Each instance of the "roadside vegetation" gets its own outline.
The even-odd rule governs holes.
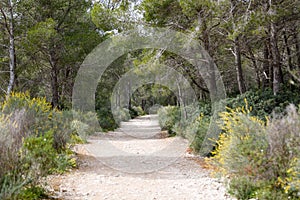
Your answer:
[[[207,162],[221,175],[229,178],[228,185],[230,193],[240,199],[256,198],[261,199],[299,199],[299,151],[300,57],[300,1],[290,0],[111,0],[1,0],[0,5],[0,189],[0,199],[35,199],[44,198],[45,192],[40,182],[41,178],[53,173],[61,173],[77,165],[71,150],[75,143],[86,141],[86,137],[97,131],[109,131],[118,128],[121,122],[141,115],[158,113],[161,128],[169,132],[170,136],[178,135],[190,140],[191,149],[196,153],[200,151],[210,125],[217,124],[220,130],[220,136],[212,141],[215,145]],[[189,41],[176,40],[168,42],[160,49],[150,48],[138,49],[124,54],[112,61],[100,77],[93,77],[99,79],[95,94],[95,113],[84,113],[72,110],[73,86],[82,63],[101,42],[111,40],[113,44],[117,43],[114,36],[127,35],[127,31],[138,30],[136,42],[140,42],[145,35],[156,37],[155,28],[166,30],[166,36],[173,31],[186,35]],[[203,49],[199,52],[200,65],[194,66],[185,58],[167,50],[179,43],[185,44],[178,51],[185,50],[185,46],[190,46],[190,41],[197,41]],[[216,91],[209,91],[221,81],[227,96],[223,103],[228,109],[218,114],[219,118],[211,122],[212,112],[210,99]],[[180,88],[182,76],[195,94],[194,100],[199,103],[199,114],[192,107],[183,105],[187,88]],[[134,89],[137,80],[128,79],[112,100],[115,87],[129,71],[135,79],[148,80]],[[118,111],[112,111],[111,101],[117,102]],[[124,96],[128,97],[128,107],[123,106]],[[175,70],[181,77],[173,77]],[[162,81],[173,84],[171,88]],[[153,77],[156,81],[149,81],[148,77]],[[208,63],[209,68],[204,67]]]
[[[90,122],[92,115],[89,113],[85,115],[77,113],[77,116],[81,116],[81,119],[76,118],[76,112],[68,111],[60,111],[52,108],[51,104],[47,102],[45,98],[31,98],[28,93],[12,93],[0,106],[0,159],[0,199],[35,199],[46,198],[47,191],[45,191],[40,179],[54,173],[62,173],[71,168],[76,167],[76,160],[71,149],[73,145],[84,141],[86,135],[80,135],[81,130],[86,134],[95,132],[94,126]]]
[[[219,125],[221,132],[218,140],[215,141],[215,147],[211,152],[210,156],[206,158],[206,162],[213,171],[213,175],[217,177],[226,177],[228,190],[231,195],[243,200],[252,199],[299,199],[300,194],[300,114],[298,106],[300,102],[299,95],[295,93],[285,92],[275,97],[271,91],[250,91],[233,98],[228,98],[225,100],[227,107],[226,111],[220,114],[218,121],[213,122]],[[199,117],[182,123],[179,107],[171,106],[161,108],[158,112],[161,127],[174,135],[180,135],[190,140],[190,146],[193,150],[195,154],[200,150],[210,124],[211,113],[209,103],[201,104],[201,113]]]

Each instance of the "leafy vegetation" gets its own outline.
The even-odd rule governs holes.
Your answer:
[[[21,198],[37,199],[44,196],[43,190],[39,185],[40,178],[53,173],[61,173],[72,167],[76,166],[70,147],[72,140],[74,141],[78,132],[71,125],[70,112],[59,111],[51,109],[51,104],[46,102],[45,98],[30,98],[29,93],[14,93],[1,104],[0,119],[1,132],[0,139],[0,155],[1,159],[0,164],[1,171],[0,174],[0,199],[23,199]],[[80,123],[84,124],[87,122],[83,120]]]
[[[51,173],[61,172],[74,165],[69,148],[73,142],[84,142],[87,136],[97,131],[106,131],[116,129],[120,122],[147,113],[153,114],[158,112],[160,126],[172,135],[178,135],[189,139],[191,147],[195,152],[200,150],[207,131],[212,123],[219,123],[222,131],[210,161],[221,173],[230,177],[229,192],[240,199],[256,198],[261,199],[299,199],[299,113],[289,104],[300,105],[299,89],[300,83],[300,1],[256,0],[247,1],[225,0],[144,0],[140,1],[130,0],[99,1],[85,0],[8,0],[0,2],[0,158],[0,199],[34,199],[43,198],[43,188],[38,185],[39,178]],[[141,49],[126,53],[111,63],[99,80],[95,98],[95,113],[85,113],[71,110],[74,81],[81,64],[87,55],[101,42],[110,37],[132,29],[138,29],[142,33],[145,26],[165,28],[189,35],[191,39],[197,40],[218,67],[222,80],[206,80],[205,74],[182,57],[166,50],[169,44],[162,49]],[[128,95],[129,107],[121,107],[120,94],[116,96],[120,109],[113,112],[111,108],[112,94],[116,85],[128,71],[142,79],[148,76],[142,69],[146,68],[152,76],[170,75],[161,73],[163,67],[171,69],[182,75],[192,87],[199,102],[200,116],[190,107],[182,105],[183,94],[175,92],[160,83],[148,83],[132,90],[133,80],[128,80],[123,92]],[[220,115],[220,121],[211,121],[213,113],[210,98],[213,94],[208,85],[213,85],[220,81],[224,83],[229,98],[224,99],[224,105],[230,108]],[[212,78],[215,74],[215,70],[211,70]]]
[[[250,111],[247,107],[245,108],[232,109],[226,112],[222,113],[221,117],[224,122],[223,126],[223,132],[220,136],[216,150],[213,152],[214,156],[208,159],[209,163],[217,167],[218,171],[222,174],[230,177],[229,188],[229,192],[239,199],[248,199],[252,198],[265,199],[299,199],[299,159],[300,153],[299,148],[300,142],[299,138],[300,126],[300,115],[297,111],[295,106],[291,105],[287,108],[285,116],[275,117],[266,122],[262,121],[256,117],[249,115]]]

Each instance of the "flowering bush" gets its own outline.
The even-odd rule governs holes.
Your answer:
[[[299,185],[300,177],[299,165],[300,149],[300,119],[295,106],[289,106],[286,111],[286,115],[281,117],[275,117],[265,123],[256,117],[250,116],[250,109],[245,107],[234,109],[230,109],[220,115],[223,121],[222,127],[223,131],[218,140],[216,149],[213,152],[213,157],[207,159],[208,163],[216,167],[218,172],[229,177],[229,192],[240,199],[256,198],[261,199],[299,199],[300,195]]]

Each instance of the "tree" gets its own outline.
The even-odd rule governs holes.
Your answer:
[[[36,1],[28,0],[22,2],[22,9],[27,10],[24,17],[27,21],[26,39],[25,37],[23,44],[25,48],[24,61],[30,68],[34,67],[41,73],[46,85],[50,85],[51,96],[51,100],[53,107],[59,107],[66,106],[64,102],[66,100],[69,105],[71,101],[72,85],[78,68],[86,55],[94,48],[101,39],[90,19],[88,11],[92,5],[90,1],[81,0],[59,1],[61,0],[51,1],[46,1],[40,0]],[[45,81],[48,77],[51,81]],[[30,77],[31,80],[36,77]],[[43,93],[47,95],[48,92]]]
[[[4,22],[0,23],[6,28],[4,28],[8,34],[9,38],[9,44],[8,48],[9,54],[9,79],[7,88],[6,93],[8,96],[11,93],[14,87],[15,81],[15,75],[16,61],[15,42],[15,34],[14,15],[14,6],[12,1],[10,0],[5,1],[7,2],[2,2],[0,5],[0,9],[2,16],[2,21]]]

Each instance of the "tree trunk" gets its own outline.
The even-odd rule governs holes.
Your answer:
[[[242,67],[241,57],[241,53],[239,41],[239,37],[236,37],[234,43],[234,53],[235,61],[237,76],[237,80],[240,93],[241,94],[243,94],[246,90],[243,74]]]
[[[9,12],[9,25],[7,26],[9,35],[9,70],[10,76],[8,85],[7,90],[7,95],[9,96],[11,93],[13,89],[15,81],[15,74],[16,60],[15,47],[14,30],[13,11],[13,6],[11,0],[8,0]],[[2,10],[2,14],[5,15],[3,11]]]
[[[257,85],[258,89],[259,88],[261,87],[261,83],[259,75],[259,71],[255,57],[253,51],[252,53],[252,49],[249,47],[248,46],[248,51],[250,55],[251,60],[253,64],[255,71],[255,77]]]
[[[58,68],[57,64],[58,64],[56,56],[54,50],[51,50],[50,55],[51,74],[51,80],[52,98],[52,105],[54,108],[59,106],[59,99],[58,82]]]
[[[297,64],[297,69],[300,69],[300,44],[297,30],[295,30],[294,36],[295,44],[296,54],[297,60],[296,58]]]
[[[292,60],[291,51],[291,50],[288,43],[288,38],[286,34],[286,31],[283,32],[284,41],[286,49],[288,64],[289,70],[293,70]]]
[[[280,53],[278,47],[277,38],[277,34],[276,25],[273,23],[271,23],[271,38],[270,36],[271,47],[273,62],[272,61],[273,67],[273,91],[274,95],[277,95],[278,91],[279,92],[281,84],[283,83],[283,76],[281,66],[281,62]]]
[[[209,66],[208,70],[209,70],[208,76],[207,78],[209,79],[208,83],[209,83],[208,87],[208,91],[210,94],[210,95],[212,102],[213,102],[218,99],[214,99],[217,97],[217,85],[215,72],[216,68],[214,64],[213,59],[211,56],[212,53],[210,51],[210,38],[208,30],[207,23],[205,17],[201,17],[201,15],[199,12],[198,17],[198,24],[202,26],[202,39],[204,47],[208,55],[207,60],[209,60]],[[205,91],[207,90],[202,90]]]
[[[263,57],[264,55],[263,66],[264,73],[263,84],[263,88],[272,87],[272,82],[270,81],[271,79],[271,74],[272,74],[270,70],[270,61],[269,63],[270,57],[268,41],[269,41],[268,39],[266,42],[265,40],[264,46],[264,50]]]

